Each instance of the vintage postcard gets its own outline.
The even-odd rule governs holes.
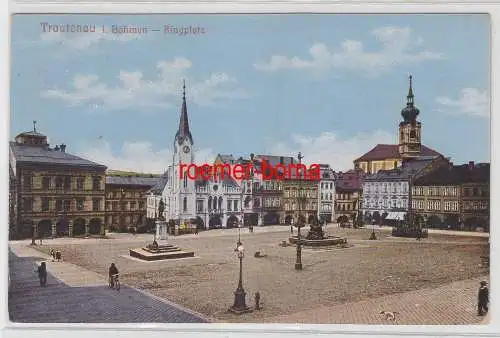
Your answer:
[[[490,23],[488,14],[418,15],[291,14],[287,15],[56,15],[20,14],[12,15],[11,109],[9,147],[9,316],[12,323],[270,323],[411,325],[463,325],[488,323],[490,283],[489,244],[490,218]]]

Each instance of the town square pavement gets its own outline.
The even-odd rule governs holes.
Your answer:
[[[106,276],[67,262],[52,262],[49,257],[27,245],[28,241],[11,242],[9,256],[9,262],[11,285],[9,292],[9,313],[12,322],[51,323],[139,323],[203,323],[216,321],[171,302],[127,286],[123,286],[120,292],[108,288]],[[476,316],[476,297],[479,281],[489,277],[484,276],[455,282],[436,287],[400,293],[359,301],[315,308],[281,316],[269,317],[259,321],[270,323],[292,323],[381,324],[426,325],[457,324],[461,325],[474,324],[485,324],[485,318]],[[43,260],[47,262],[49,275],[47,288],[41,288],[35,271],[36,263]],[[235,229],[227,229],[222,231],[205,232],[199,236],[234,236]],[[396,312],[396,321],[389,321],[380,316],[381,311]],[[86,241],[93,242],[95,239],[54,239],[61,242]],[[134,236],[116,234],[118,242]],[[287,231],[282,226],[276,231]],[[270,227],[267,231],[273,231]]]
[[[11,280],[9,294],[9,314],[11,322],[36,323],[201,323],[208,322],[209,319],[177,305],[129,287],[123,285],[120,291],[116,291],[109,288],[105,277],[67,262],[52,262],[49,258],[38,251],[25,246],[12,246],[9,255],[9,271]],[[37,274],[35,270],[39,261],[46,261],[48,273],[47,284],[44,288],[40,287]]]

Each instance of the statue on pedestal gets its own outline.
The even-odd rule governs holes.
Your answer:
[[[163,215],[165,207],[165,205],[163,201],[163,199],[161,199],[159,203],[158,210],[158,219],[160,220],[164,220],[164,215]]]

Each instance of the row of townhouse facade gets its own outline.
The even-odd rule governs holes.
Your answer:
[[[440,227],[461,230],[473,230],[481,228],[489,232],[490,224],[490,164],[470,162],[466,164],[445,166],[416,179],[412,187],[412,208],[414,213],[426,216],[428,227]]]
[[[490,165],[486,163],[470,163],[462,165],[454,165],[445,158],[438,156],[431,159],[420,158],[407,161],[399,168],[388,170],[382,170],[366,177],[363,186],[363,200],[361,208],[365,223],[388,224],[395,224],[399,221],[404,221],[408,219],[410,212],[413,217],[420,217],[425,220],[427,227],[463,230],[473,230],[477,228],[489,230],[489,175]]]
[[[165,208],[162,216],[166,220],[172,220],[178,225],[189,223],[195,223],[200,229],[227,228],[242,226],[254,226],[290,224],[297,220],[299,213],[304,215],[306,222],[312,222],[315,217],[331,223],[334,213],[334,173],[328,165],[320,165],[320,180],[310,180],[294,176],[284,179],[264,179],[261,170],[263,161],[267,161],[270,165],[296,163],[295,159],[291,157],[263,155],[252,155],[247,159],[241,158],[235,159],[230,155],[218,155],[213,164],[225,169],[226,174],[221,177],[206,179],[197,179],[192,183],[190,192],[190,181],[183,179],[176,197],[173,192],[176,186],[176,178],[167,172],[164,176],[164,180],[150,190],[147,205],[147,215],[151,218],[159,218],[158,209],[160,201],[164,201]],[[236,179],[226,172],[233,172],[234,166],[247,164],[252,161],[253,170],[251,175],[242,179]],[[194,201],[194,208],[190,208],[189,200]],[[174,171],[173,166],[168,169]],[[181,192],[187,195],[182,197]]]

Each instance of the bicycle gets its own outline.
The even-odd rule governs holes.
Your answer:
[[[109,282],[109,287],[111,288],[115,288],[118,292],[120,289],[120,287],[119,274],[115,274],[111,276]]]

